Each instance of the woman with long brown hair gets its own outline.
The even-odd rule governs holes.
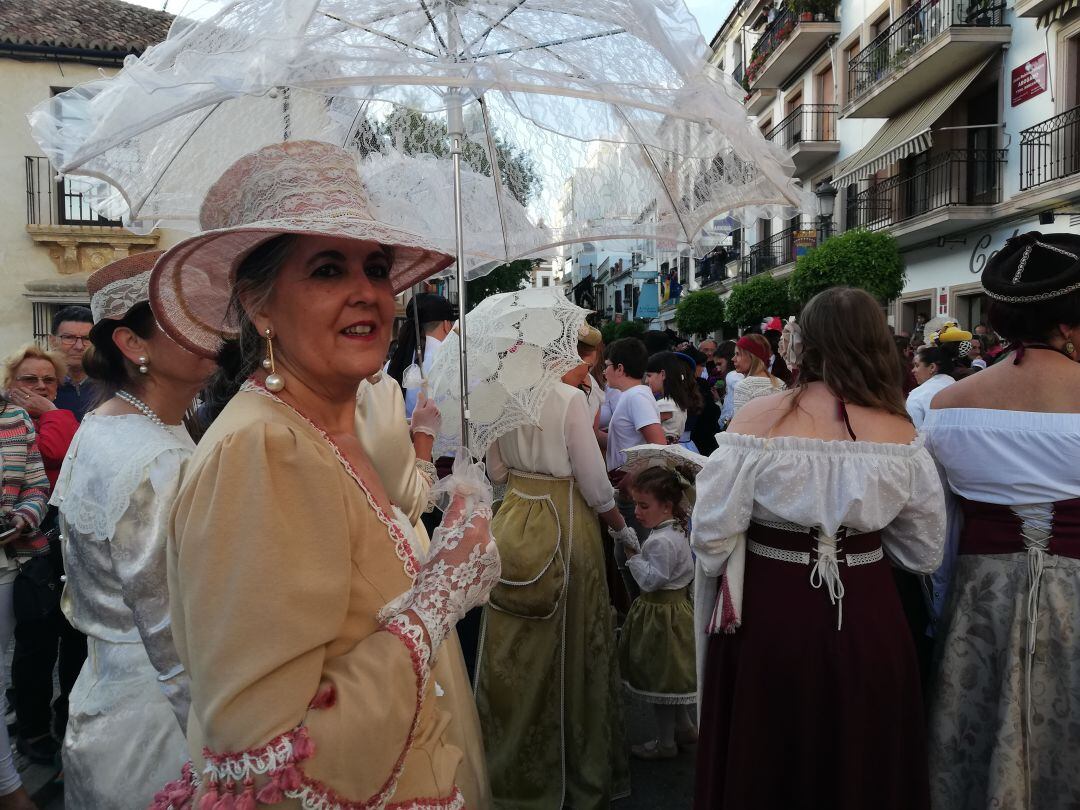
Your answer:
[[[916,810],[929,807],[924,721],[916,655],[886,557],[904,569],[929,573],[939,564],[944,540],[944,502],[934,463],[917,441],[900,392],[898,358],[878,303],[864,291],[834,287],[812,298],[801,314],[803,344],[798,385],[789,393],[748,402],[734,419],[699,476],[691,542],[697,556],[696,608],[701,718],[695,807],[763,810],[801,808]]]

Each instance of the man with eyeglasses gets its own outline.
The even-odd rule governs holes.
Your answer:
[[[65,307],[56,313],[52,319],[50,342],[52,348],[63,353],[68,366],[68,375],[60,385],[55,402],[56,407],[71,411],[80,423],[87,410],[96,404],[98,391],[95,384],[87,378],[82,363],[84,352],[90,344],[89,335],[94,320],[88,307],[74,305]]]

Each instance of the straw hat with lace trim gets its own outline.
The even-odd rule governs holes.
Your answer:
[[[201,356],[216,359],[225,341],[238,336],[238,326],[229,315],[229,303],[237,266],[259,245],[282,234],[312,235],[373,241],[389,248],[393,258],[390,280],[395,294],[446,268],[455,261],[430,239],[374,220],[369,210],[367,193],[358,175],[356,157],[338,147],[317,141],[296,141],[269,145],[236,161],[209,190],[199,213],[203,232],[170,248],[156,265],[150,279],[150,304],[162,329],[184,347]]]

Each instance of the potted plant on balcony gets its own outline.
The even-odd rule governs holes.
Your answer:
[[[808,22],[813,20],[814,16],[814,10],[812,0],[789,0],[788,5],[789,10],[798,17],[801,22]]]

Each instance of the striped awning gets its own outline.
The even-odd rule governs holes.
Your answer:
[[[1049,11],[1039,16],[1036,21],[1036,25],[1037,29],[1048,27],[1054,22],[1061,18],[1080,5],[1080,0],[1064,0]]]
[[[926,151],[932,146],[931,127],[957,100],[974,81],[994,57],[990,56],[899,116],[888,120],[866,146],[837,165],[832,185],[839,188],[866,178],[906,157]]]

